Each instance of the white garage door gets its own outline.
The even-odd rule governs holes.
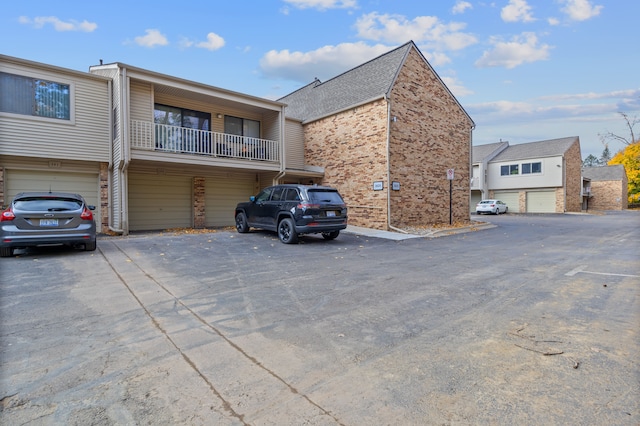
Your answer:
[[[254,194],[255,177],[251,175],[244,177],[207,178],[205,182],[205,189],[206,227],[234,226],[234,218],[234,210],[238,202],[248,201],[249,197]]]
[[[475,213],[476,209],[476,204],[480,202],[482,197],[480,196],[482,195],[480,191],[473,191],[471,192],[470,205],[470,211]]]
[[[555,191],[528,191],[527,194],[527,212],[532,213],[554,213],[556,204],[555,201]]]
[[[519,192],[506,192],[496,191],[494,194],[494,198],[503,201],[508,207],[508,212],[520,212],[519,207]]]
[[[157,175],[134,173],[129,173],[129,192],[128,196],[129,212],[129,227],[130,231],[155,230],[192,227],[192,181],[191,177]]]
[[[18,170],[7,169],[6,174],[6,184],[5,199],[7,204],[12,200],[17,193],[22,192],[40,191],[67,192],[81,194],[89,205],[93,205],[97,208],[93,212],[96,224],[101,224],[99,193],[99,182],[98,173],[86,173],[38,171]],[[100,231],[99,225],[97,230]]]

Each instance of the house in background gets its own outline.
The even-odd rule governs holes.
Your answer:
[[[474,123],[412,41],[325,82],[316,81],[280,99],[286,106],[285,113],[288,118],[299,120],[299,131],[287,133],[287,137],[296,137],[304,146],[305,164],[316,166],[325,171],[321,183],[338,188],[349,207],[350,224],[384,230],[448,222],[451,216],[455,222],[469,222],[469,195],[471,144]],[[453,209],[449,211],[449,184],[447,172],[452,168],[454,172],[452,186]]]
[[[509,146],[509,142],[501,141],[497,143],[487,144],[474,146],[472,150],[472,166],[471,189],[471,203],[470,207],[471,211],[475,211],[476,204],[481,200],[489,198],[488,175],[488,171],[489,161]]]
[[[582,208],[582,188],[581,167],[582,163],[579,138],[575,137],[564,138],[504,146],[505,142],[494,144],[475,146],[473,157],[472,207],[482,198],[491,198],[500,199],[508,205],[509,212],[546,213],[580,212]]]
[[[94,216],[99,229],[106,230],[108,226],[108,171],[113,165],[111,154],[111,127],[110,112],[112,79],[100,76],[6,56],[0,54],[0,206],[9,204],[17,193],[25,191],[55,191],[80,193],[90,205],[95,205]]]
[[[626,172],[622,164],[599,167],[586,167],[582,169],[583,178],[588,181],[586,188],[587,197],[585,197],[583,208],[585,210],[620,210],[627,209],[628,205],[628,182]]]

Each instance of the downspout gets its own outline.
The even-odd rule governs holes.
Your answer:
[[[122,70],[117,77],[120,81],[118,85],[121,100],[119,108],[119,113],[117,118],[121,125],[117,128],[121,130],[119,139],[121,146],[121,157],[118,161],[117,169],[120,176],[119,182],[120,205],[120,210],[118,214],[120,215],[120,228],[114,228],[111,223],[108,228],[113,232],[123,235],[128,235],[128,226],[124,227],[122,226],[123,222],[126,223],[123,219],[123,217],[127,217],[127,210],[126,206],[127,194],[127,181],[124,177],[129,162],[126,141],[127,140],[126,136],[128,127],[125,123],[124,116],[124,106],[128,105],[125,100],[125,94],[122,89],[126,76],[126,70]],[[111,198],[111,190],[110,193]]]
[[[109,102],[110,130],[109,156],[108,173],[108,188],[107,192],[108,200],[108,229],[114,233],[121,234],[122,230],[113,227],[113,217],[111,207],[113,204],[113,192],[112,190],[113,186],[112,175],[114,167],[113,160],[113,152],[114,134],[112,133],[113,127],[113,122],[114,118],[112,113],[113,107],[113,82],[111,79],[108,83]]]
[[[272,181],[274,185],[279,184],[281,179],[286,175],[286,163],[285,140],[286,136],[285,132],[286,126],[285,110],[285,106],[283,105],[280,112],[280,126],[281,130],[280,135],[281,156],[280,167],[280,172],[274,177]]]
[[[384,98],[387,103],[387,123],[386,144],[387,156],[386,154],[387,162],[387,205],[388,227],[390,229],[401,233],[408,234],[408,232],[393,226],[391,223],[391,192],[390,151],[390,138],[391,116],[391,103],[387,96],[385,92]]]
[[[121,226],[123,227],[124,235],[129,235],[128,208],[128,175],[127,173],[130,162],[130,151],[129,128],[129,98],[130,90],[126,67],[122,71],[122,99],[120,112],[122,123],[122,143],[123,153],[122,182],[122,206],[123,218]]]

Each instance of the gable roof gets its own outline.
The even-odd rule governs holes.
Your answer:
[[[496,155],[506,148],[508,147],[509,143],[507,141],[501,142],[494,143],[475,146],[472,147],[472,163],[478,163],[486,160],[490,160]]]
[[[577,141],[580,141],[578,136],[548,140],[511,145],[495,157],[491,162],[496,162],[511,161],[534,158],[559,156],[563,156],[566,151]]]
[[[317,79],[313,82],[277,100],[286,104],[285,116],[303,121],[310,121],[390,95],[392,89],[396,79],[412,48],[418,52],[426,64],[433,72],[437,76],[436,72],[430,66],[412,40],[390,51],[324,82]],[[459,103],[462,110],[473,124],[473,121]],[[442,84],[451,95],[455,99],[444,83],[440,80]]]
[[[586,167],[582,169],[582,173],[583,177],[590,179],[592,181],[619,181],[624,179],[626,172],[624,166],[620,164],[616,165],[597,167]]]

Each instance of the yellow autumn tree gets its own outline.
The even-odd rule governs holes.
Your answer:
[[[625,168],[628,181],[628,199],[629,203],[636,203],[640,202],[640,141],[630,144],[623,150],[619,152],[609,161],[608,165],[622,164]]]

